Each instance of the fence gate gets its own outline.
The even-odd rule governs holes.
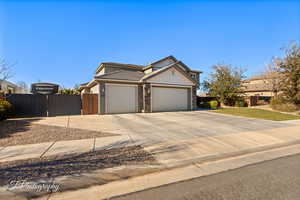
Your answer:
[[[83,94],[82,97],[82,114],[86,115],[91,114],[98,114],[98,94]]]
[[[11,94],[6,96],[6,100],[8,100],[14,106],[15,110],[15,115],[18,117],[35,117],[33,116],[43,117],[47,116],[47,99],[46,95],[42,95],[24,94]]]
[[[49,116],[68,115],[81,115],[81,95],[64,95],[60,94],[54,95],[49,95],[27,94],[12,94],[5,97],[15,108],[15,115],[18,117],[45,117]]]
[[[79,95],[67,95],[59,94],[57,95],[47,95],[48,97],[48,116],[71,115],[80,115],[81,113],[81,96]]]

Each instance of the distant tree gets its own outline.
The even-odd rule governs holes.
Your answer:
[[[80,85],[79,84],[75,84],[74,87],[75,90],[78,90]]]
[[[281,83],[280,84],[282,92],[283,90],[283,95],[286,100],[291,103],[296,104],[300,104],[300,47],[296,42],[292,42],[288,47],[283,49],[285,53],[284,57],[283,58],[279,60],[278,65],[279,65],[279,69],[282,75]]]
[[[62,94],[77,95],[81,94],[80,93],[79,91],[72,88],[70,89],[64,88],[58,91],[60,92],[58,93]]]
[[[268,86],[276,98],[280,89],[281,81],[282,77],[280,71],[279,65],[280,61],[280,59],[275,57],[271,59],[270,63],[266,65],[264,70],[261,76],[266,81],[265,84],[268,85]]]
[[[0,84],[3,80],[4,81],[12,77],[13,76],[12,71],[12,65],[6,62],[7,61],[1,58],[0,59]]]
[[[212,67],[214,71],[210,74],[208,79],[204,81],[203,85],[205,90],[208,91],[209,95],[216,97],[217,97],[220,102],[225,104],[226,105],[233,105],[235,102],[237,100],[242,96],[244,92],[242,86],[242,80],[244,77],[244,72],[246,71],[241,68],[232,66],[227,64],[219,64],[212,66]]]
[[[17,85],[21,88],[22,88],[23,91],[28,92],[29,90],[29,88],[27,84],[23,81],[19,81],[18,83],[17,81]]]

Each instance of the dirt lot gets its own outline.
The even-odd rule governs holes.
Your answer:
[[[43,178],[53,178],[68,175],[77,175],[82,173],[91,172],[95,170],[109,168],[124,165],[152,164],[156,163],[155,159],[139,145],[133,146],[113,149],[109,149],[77,154],[72,154],[60,156],[54,156],[48,157],[14,161],[10,162],[4,162],[0,163],[0,185],[4,185],[8,184],[10,180],[21,180],[32,181]]]
[[[0,121],[0,147],[16,145],[30,144],[46,142],[65,140],[85,139],[89,138],[100,137],[113,136],[117,134],[106,133],[102,132],[71,128],[60,127],[56,126],[40,125],[31,123],[36,120],[9,120],[5,121]]]

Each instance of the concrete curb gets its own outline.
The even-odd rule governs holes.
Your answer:
[[[60,199],[69,200],[78,199],[93,200],[106,199],[153,188],[168,184],[197,178],[202,176],[206,176],[242,167],[253,164],[275,159],[300,153],[300,144],[278,148],[269,150],[232,157],[205,163],[192,163],[191,165],[179,168],[176,168],[169,170],[132,178],[125,180],[113,182],[99,186],[94,186],[84,189],[60,193],[54,193],[49,200],[62,200]],[[43,199],[42,197],[37,199]]]
[[[211,162],[218,160],[220,160],[233,157],[241,156],[253,153],[257,153],[261,152],[268,151],[275,149],[286,147],[293,145],[300,145],[300,140],[296,140],[292,142],[290,142],[277,144],[265,146],[254,148],[243,150],[235,152],[226,153],[215,155],[208,156],[195,158],[191,159],[183,160],[167,165],[168,168],[179,167],[181,167],[189,165],[189,164],[186,163],[196,163],[200,164],[204,163]]]

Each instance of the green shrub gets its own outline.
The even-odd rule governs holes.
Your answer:
[[[206,108],[206,109],[210,108],[210,104],[207,102],[200,102],[199,105],[200,108]]]
[[[282,98],[278,98],[280,97],[276,98],[272,98],[270,102],[271,107],[272,105],[276,105],[285,104],[286,103],[284,99]]]
[[[243,100],[239,100],[235,102],[235,107],[247,107],[247,102]]]
[[[281,97],[277,97],[279,98],[274,98],[270,101],[270,105],[272,109],[284,112],[294,112],[300,109],[300,106],[298,105],[294,105],[296,104],[289,103]]]
[[[4,100],[0,101],[0,120],[3,120],[8,118],[12,116],[14,112],[14,110],[12,104],[7,101],[2,101]]]
[[[219,102],[215,100],[213,100],[209,102],[210,106],[210,108],[214,109],[218,109],[219,105]]]

